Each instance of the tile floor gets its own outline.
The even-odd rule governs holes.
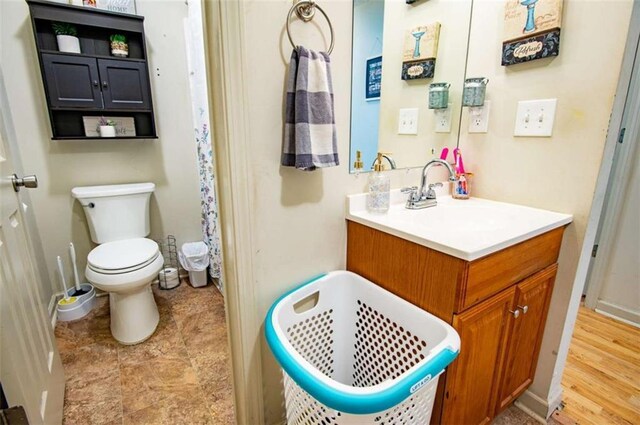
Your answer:
[[[122,346],[110,335],[108,297],[100,297],[93,312],[81,320],[57,324],[55,332],[67,379],[64,409],[64,424],[124,424],[235,424],[223,297],[213,285],[196,289],[183,282],[177,289],[167,291],[159,290],[154,284],[154,292],[160,313],[160,323],[154,335],[142,344],[131,346]]]

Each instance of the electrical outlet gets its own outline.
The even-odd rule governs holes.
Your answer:
[[[399,110],[399,115],[398,134],[403,135],[417,135],[418,131],[418,116],[419,108],[406,108]]]
[[[552,133],[557,103],[557,99],[545,99],[541,100],[521,101],[518,104],[514,134],[516,136],[543,137],[551,137]]]
[[[451,116],[452,104],[448,104],[448,108],[442,109],[434,109],[435,125],[435,133],[451,133]]]
[[[469,107],[469,122],[468,133],[487,133],[488,129],[489,117],[491,101],[485,99],[484,105],[480,107]]]

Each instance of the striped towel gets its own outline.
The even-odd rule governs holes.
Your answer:
[[[324,52],[317,52],[298,46],[292,53],[289,69],[286,98],[286,119],[284,135],[283,151],[281,161],[282,166],[294,166],[298,169],[311,172],[317,168],[335,166],[339,165],[334,112],[333,90],[332,86],[329,55]]]

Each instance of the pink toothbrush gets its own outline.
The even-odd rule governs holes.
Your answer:
[[[457,174],[464,174],[465,172],[462,156],[459,148],[455,148],[453,152],[455,161],[455,170]]]
[[[443,147],[440,157],[441,160],[445,160],[445,162],[448,155],[449,150],[446,146],[444,149]]]

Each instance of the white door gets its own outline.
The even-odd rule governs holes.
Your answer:
[[[14,190],[11,177],[15,171],[16,152],[11,152],[11,146],[17,146],[17,141],[8,141],[14,132],[7,108],[7,97],[0,67],[0,381],[10,406],[21,405],[26,411],[30,425],[41,424],[61,424],[64,394],[64,378],[62,366],[55,342],[52,328],[45,307],[41,301],[39,278],[29,237],[36,229],[27,229],[20,194]],[[35,189],[21,188],[22,192]]]

